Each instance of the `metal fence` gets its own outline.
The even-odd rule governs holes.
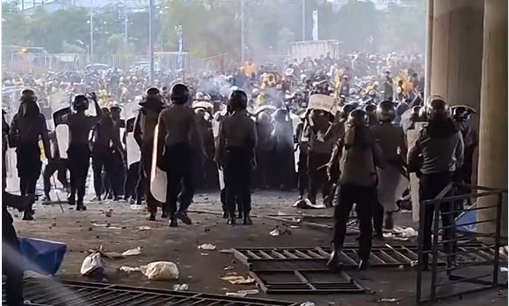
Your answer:
[[[26,74],[30,73],[35,74],[45,73],[49,71],[79,70],[83,69],[90,64],[103,64],[126,71],[135,66],[142,67],[148,69],[149,59],[146,55],[91,55],[66,53],[58,54],[48,54],[2,54],[2,63],[4,70],[17,73]],[[186,55],[168,54],[154,56],[154,62],[156,70],[175,70],[180,68],[189,69],[225,71],[230,64],[228,54],[222,54],[206,58],[193,58]]]
[[[419,247],[418,251],[416,304],[431,303],[468,293],[479,292],[484,290],[507,287],[507,275],[503,276],[500,270],[502,260],[507,266],[507,255],[500,255],[500,248],[503,244],[507,245],[507,237],[502,237],[501,233],[502,221],[502,208],[504,199],[507,195],[507,190],[453,183],[449,185],[434,199],[421,202],[418,242]],[[480,198],[488,198],[494,201],[492,205],[479,207],[475,204],[465,208],[461,207],[472,198],[472,203]],[[489,223],[494,224],[494,231],[490,234],[482,234],[477,231],[477,226]],[[476,213],[482,210],[490,210],[494,212],[492,218],[479,219]],[[425,251],[423,244],[426,234],[431,235],[431,248]],[[431,216],[433,224],[430,232],[425,230],[425,220]],[[477,247],[461,248],[466,243],[472,244],[478,242]],[[468,256],[474,256],[478,259],[474,262],[464,260]]]

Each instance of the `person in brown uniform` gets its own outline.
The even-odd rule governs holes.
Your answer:
[[[255,123],[249,116],[246,109],[248,101],[246,93],[240,90],[234,90],[230,95],[228,103],[233,113],[221,123],[219,134],[219,143],[216,152],[215,160],[219,167],[223,168],[226,193],[226,199],[228,214],[228,224],[236,225],[235,212],[236,202],[237,200],[242,208],[244,225],[251,225],[252,221],[250,217],[251,205],[251,173],[255,159],[255,150],[258,142]]]
[[[385,163],[385,168],[382,170],[378,169],[378,181],[377,192],[379,204],[375,206],[375,210],[373,222],[376,238],[383,238],[382,227],[384,219],[384,210],[385,212],[385,228],[390,230],[394,227],[393,212],[397,210],[396,200],[403,194],[395,194],[398,187],[402,173],[406,173],[405,168],[407,151],[406,138],[402,127],[392,123],[396,117],[396,108],[393,102],[389,101],[383,101],[378,105],[376,113],[379,124],[373,127],[373,131],[375,136],[376,141],[380,147]]]
[[[159,89],[152,87],[147,90],[143,101],[139,103],[141,107],[135,120],[133,135],[137,144],[140,148],[141,154],[141,171],[142,175],[139,184],[145,187],[147,206],[149,214],[148,220],[155,221],[155,216],[157,212],[157,207],[162,204],[154,198],[150,190],[150,179],[152,171],[152,158],[154,135],[155,128],[157,124],[160,112],[163,110],[164,106]],[[163,208],[162,218],[166,218],[168,215],[168,211]]]
[[[77,204],[76,210],[87,210],[83,202],[85,194],[86,185],[86,181],[90,164],[91,151],[89,141],[89,134],[91,130],[99,121],[102,115],[102,111],[97,101],[96,93],[91,93],[89,97],[93,100],[96,112],[96,116],[90,116],[85,113],[89,104],[87,96],[83,95],[76,95],[72,104],[75,112],[64,117],[63,122],[69,126],[68,166],[70,173],[70,178],[71,192],[68,203],[72,205]],[[77,203],[76,201],[77,194]]]
[[[339,187],[339,199],[334,211],[333,251],[327,264],[331,267],[336,267],[339,263],[338,259],[346,236],[346,227],[353,204],[357,205],[357,212],[359,219],[359,245],[360,269],[367,269],[372,243],[372,226],[371,222],[373,209],[376,202],[376,189],[377,177],[376,166],[383,168],[380,150],[377,146],[374,136],[368,125],[367,113],[360,109],[356,109],[349,114],[344,136],[338,140],[338,144],[342,149],[341,159],[339,163],[340,170]]]
[[[17,161],[17,167],[20,179],[20,191],[22,196],[31,195],[35,195],[37,181],[41,173],[42,162],[41,161],[41,153],[39,145],[39,139],[42,139],[44,151],[47,160],[51,160],[51,155],[50,146],[46,121],[37,104],[37,98],[33,90],[27,89],[22,92],[20,100],[21,102],[18,113],[16,113],[11,123],[10,134],[11,146],[16,147]],[[33,220],[33,209],[30,207],[24,211],[23,220]]]
[[[178,227],[178,218],[185,224],[193,223],[187,214],[187,210],[192,202],[195,190],[193,174],[194,161],[196,154],[200,154],[203,160],[207,157],[202,137],[198,129],[197,120],[196,115],[193,110],[185,105],[189,99],[189,90],[184,84],[176,84],[171,88],[170,97],[172,104],[163,110],[159,116],[159,139],[160,143],[164,143],[163,160],[162,164],[167,175],[167,188],[166,201],[165,206],[169,209],[170,227]],[[180,207],[177,207],[177,201],[180,201]]]
[[[310,120],[309,135],[308,166],[309,184],[309,191],[307,199],[312,205],[316,205],[316,197],[319,189],[322,188],[322,196],[325,205],[328,197],[331,191],[331,184],[327,175],[327,170],[325,166],[328,162],[336,139],[333,137],[332,132],[326,139],[325,136],[331,125],[334,116],[327,112],[320,110],[312,110],[309,116]]]

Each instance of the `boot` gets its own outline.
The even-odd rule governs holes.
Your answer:
[[[229,215],[228,214],[225,210],[223,213],[223,214],[222,218],[227,219]]]
[[[76,207],[76,210],[81,211],[85,211],[87,209],[85,205],[81,202],[81,204],[79,201]]]
[[[185,224],[187,225],[191,225],[192,223],[192,221],[187,214],[186,211],[181,209],[177,212],[176,217],[180,220]]]
[[[392,230],[394,228],[394,224],[393,213],[391,212],[386,212],[385,220],[384,224],[384,228],[387,230]]]
[[[155,213],[150,213],[147,218],[148,221],[156,221],[156,218]]]
[[[175,215],[171,215],[169,218],[169,227],[178,227],[178,220],[176,216]]]
[[[245,225],[252,225],[253,223],[249,212],[245,212],[244,214],[243,223]]]
[[[29,221],[30,221],[34,220],[32,211],[31,207],[29,208],[24,211],[22,220]]]
[[[236,223],[236,217],[234,209],[232,212],[231,210],[228,214],[227,224],[231,225],[235,225]]]
[[[369,259],[367,259],[363,258],[365,259],[361,259],[359,263],[358,268],[360,270],[364,270],[368,269],[370,265],[369,263]]]
[[[329,259],[327,263],[327,265],[329,268],[330,269],[337,269],[341,267],[340,262],[339,257],[340,259],[339,253],[340,255],[341,250],[334,245],[333,246],[332,251],[329,257]]]
[[[43,205],[50,205],[51,203],[51,198],[49,194],[46,194],[43,199],[42,202]]]

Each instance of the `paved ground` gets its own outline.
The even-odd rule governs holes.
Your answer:
[[[257,285],[233,285],[218,278],[226,274],[224,268],[231,265],[238,274],[246,275],[246,268],[241,264],[236,262],[231,254],[223,254],[220,250],[235,247],[325,246],[329,244],[330,238],[327,234],[303,228],[291,229],[291,235],[273,237],[268,234],[278,223],[257,216],[252,227],[239,226],[233,227],[226,225],[220,214],[219,194],[197,195],[191,210],[209,211],[206,213],[190,213],[195,225],[169,229],[165,221],[150,222],[145,220],[145,211],[131,209],[128,203],[90,203],[86,212],[77,212],[64,205],[65,213],[57,206],[37,206],[36,221],[26,222],[16,218],[15,225],[20,235],[62,241],[68,244],[68,253],[58,275],[63,278],[83,280],[79,273],[81,264],[89,249],[97,248],[101,245],[108,251],[119,252],[138,247],[142,247],[142,255],[109,261],[108,272],[111,282],[139,286],[157,287],[171,289],[174,283],[185,283],[189,285],[189,290],[221,294],[244,289],[255,289]],[[378,304],[381,298],[397,298],[400,305],[414,305],[415,274],[412,270],[394,269],[373,269],[362,273],[356,272],[351,274],[373,292],[364,295],[290,296],[265,296],[261,293],[256,296],[266,298],[292,300],[300,302],[313,301],[317,305],[331,305],[358,306]],[[126,274],[116,270],[122,266],[137,266],[160,260],[173,261],[180,267],[181,277],[178,282],[151,282],[139,273]],[[290,207],[296,197],[292,193],[264,192],[253,194],[254,213],[258,215],[269,214],[277,214],[279,211],[294,214],[298,211]],[[506,292],[492,291],[476,295],[470,295],[461,301],[452,300],[442,305],[507,305]],[[196,248],[203,243],[211,243],[217,246],[216,251],[201,251]],[[139,230],[139,226],[149,226],[151,230]],[[104,213],[113,209],[111,218]]]

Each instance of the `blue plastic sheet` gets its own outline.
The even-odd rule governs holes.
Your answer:
[[[471,235],[477,233],[477,225],[471,223],[475,223],[477,219],[476,215],[476,211],[466,211],[456,218],[456,232],[460,234],[467,235]]]
[[[25,238],[19,237],[23,257],[25,270],[30,270],[45,275],[55,275],[58,271],[62,263],[68,246],[65,243],[41,239],[31,238]]]

